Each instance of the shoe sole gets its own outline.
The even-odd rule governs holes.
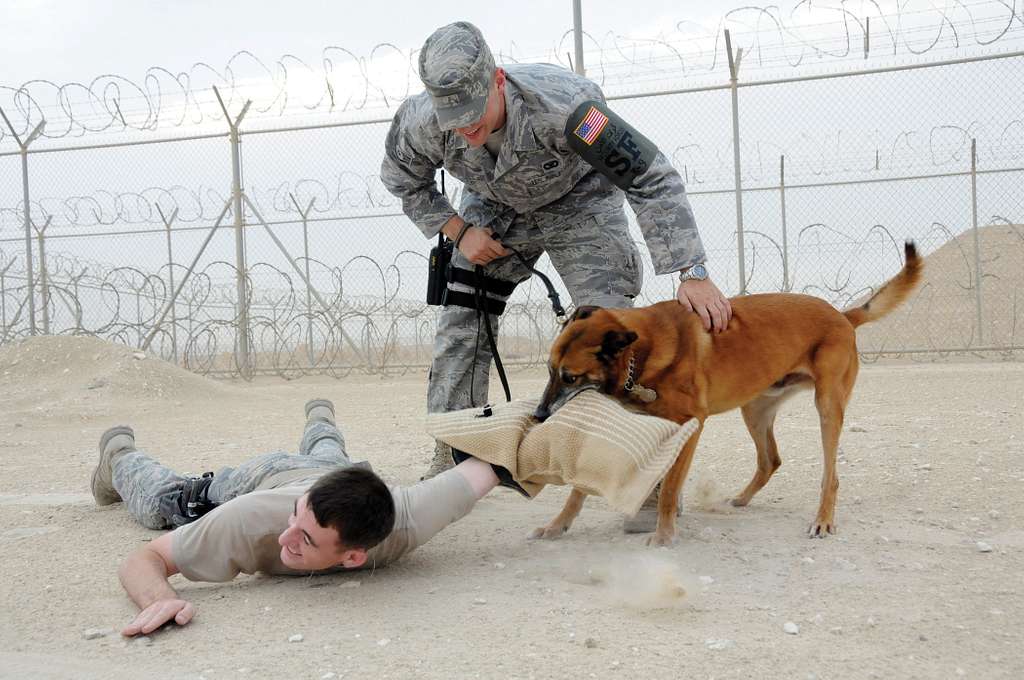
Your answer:
[[[99,463],[93,471],[91,479],[91,488],[94,498],[99,505],[108,505],[122,500],[115,490],[113,493],[116,497],[108,501],[106,495],[102,500],[98,495],[96,490],[98,481],[97,478],[101,467],[105,465],[109,468],[109,461],[105,454],[105,450],[111,439],[116,436],[121,435],[126,435],[131,436],[134,440],[134,432],[132,428],[127,426],[116,426],[105,431],[101,437],[98,448],[100,456]]]
[[[325,407],[329,409],[334,417],[335,411],[333,403],[329,400],[325,399],[314,399],[307,402],[305,406],[305,414],[308,419],[311,409],[318,407]]]

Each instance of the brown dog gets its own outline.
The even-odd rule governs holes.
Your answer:
[[[757,450],[757,469],[747,487],[730,502],[745,507],[781,464],[773,431],[776,414],[782,403],[796,392],[814,387],[825,461],[818,512],[808,532],[812,538],[835,532],[834,513],[837,489],[836,454],[845,411],[859,368],[855,328],[884,316],[903,303],[920,281],[923,264],[912,241],[906,243],[904,268],[862,306],[841,313],[820,298],[798,294],[757,294],[731,299],[733,316],[726,330],[716,335],[705,331],[697,314],[685,313],[674,300],[634,309],[579,308],[566,324],[550,350],[548,386],[534,416],[542,420],[573,391],[586,384],[598,384],[601,390],[646,412],[681,423],[695,417],[701,423],[663,479],[658,500],[658,523],[650,543],[663,546],[674,541],[678,496],[686,478],[705,419],[739,407]],[[552,539],[566,532],[581,509],[585,494],[574,488],[559,516],[533,535]]]

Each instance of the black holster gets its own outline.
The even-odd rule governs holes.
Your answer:
[[[431,249],[428,262],[428,277],[426,301],[427,305],[443,305],[447,282],[449,264],[453,255],[454,245],[453,241],[445,239],[444,235],[439,233],[437,245]]]

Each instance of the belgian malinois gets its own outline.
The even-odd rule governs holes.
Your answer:
[[[862,305],[841,313],[822,299],[798,293],[756,294],[731,299],[733,316],[726,330],[717,335],[705,331],[697,314],[685,313],[674,300],[634,309],[579,308],[564,326],[549,352],[549,382],[534,415],[541,421],[572,392],[585,385],[597,385],[603,392],[653,415],[683,423],[695,417],[700,423],[663,479],[659,496],[657,529],[648,543],[661,546],[674,542],[678,496],[686,478],[706,417],[739,408],[757,451],[757,468],[749,484],[730,502],[735,506],[746,506],[781,464],[773,429],[776,413],[783,402],[799,391],[814,388],[824,455],[824,466],[819,507],[808,536],[821,538],[837,530],[834,518],[837,489],[836,454],[845,411],[859,368],[855,328],[883,317],[903,303],[921,280],[923,264],[912,241],[905,244],[905,267]],[[551,538],[566,532],[581,509],[585,494],[575,488],[558,516],[534,535]]]

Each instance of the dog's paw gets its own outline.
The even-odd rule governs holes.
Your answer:
[[[657,531],[647,539],[647,545],[651,547],[671,547],[679,543],[679,535],[674,531],[670,533]]]
[[[811,524],[808,530],[808,538],[824,538],[828,535],[837,533],[837,528],[835,522],[816,521]]]
[[[728,502],[731,506],[736,507],[744,507],[749,504],[749,500],[741,497],[734,497],[736,498],[729,499]]]
[[[550,526],[540,527],[532,531],[529,536],[531,540],[535,539],[552,540],[560,538],[567,532],[569,527],[565,526],[548,525]]]

